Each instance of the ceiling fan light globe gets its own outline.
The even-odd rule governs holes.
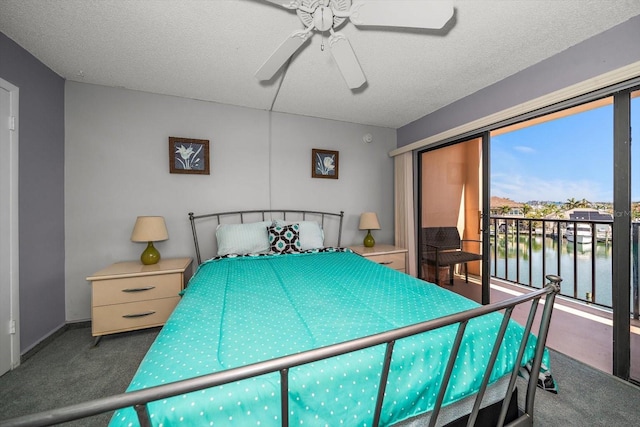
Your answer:
[[[313,14],[313,20],[315,28],[319,31],[323,32],[328,30],[333,27],[333,20],[334,16],[332,11],[329,7],[319,6]]]

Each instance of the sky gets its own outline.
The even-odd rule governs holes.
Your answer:
[[[599,108],[532,126],[509,133],[491,137],[491,195],[509,198],[518,202],[539,201],[565,202],[571,198],[593,202],[613,202],[613,105],[608,105]],[[632,201],[640,201],[640,143],[632,147]],[[632,139],[640,142],[640,98],[633,98],[632,103]]]

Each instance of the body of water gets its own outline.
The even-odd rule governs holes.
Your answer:
[[[530,246],[528,235],[522,236],[517,240],[515,234],[498,234],[497,241],[493,235],[491,241],[491,275],[500,278],[539,288],[547,281],[543,277],[548,274],[560,275],[563,279],[561,289],[561,294],[584,300],[591,298],[593,302],[610,307],[612,300],[611,290],[612,283],[611,243],[597,242],[594,252],[591,244],[575,244],[560,238],[560,246],[555,238],[546,237],[543,251],[543,238],[539,236],[532,236]],[[592,286],[594,274],[592,263],[595,257],[595,287]],[[519,276],[516,268],[519,260]],[[577,290],[573,286],[577,282]],[[543,259],[545,264],[543,273]],[[529,274],[531,269],[531,283]]]

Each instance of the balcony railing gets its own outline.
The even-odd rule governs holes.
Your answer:
[[[542,288],[546,274],[556,274],[564,278],[561,294],[588,303],[611,308],[611,265],[611,221],[515,218],[508,216],[490,216],[491,232],[491,276],[535,288]]]
[[[491,236],[491,276],[535,288],[542,288],[546,274],[553,274],[563,277],[561,294],[590,304],[611,308],[612,272],[611,252],[612,236],[611,232],[613,221],[518,218],[507,216],[490,216]],[[631,313],[634,319],[640,319],[640,302],[639,293],[640,271],[640,222],[632,222],[632,230]]]

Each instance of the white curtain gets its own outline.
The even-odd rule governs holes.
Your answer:
[[[394,160],[395,178],[395,245],[408,249],[407,260],[408,260],[407,273],[415,277],[417,276],[415,232],[414,207],[413,180],[413,158],[412,151],[395,156]]]

